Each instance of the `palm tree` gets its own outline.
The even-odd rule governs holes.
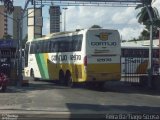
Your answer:
[[[137,14],[138,22],[141,24],[147,25],[149,21],[149,17],[146,6],[145,6],[142,4],[138,4],[140,5],[136,5],[138,6],[134,9],[141,9],[141,11]],[[157,0],[145,0],[144,3],[145,4],[148,5],[150,5],[149,8],[152,15],[154,21],[159,20],[160,20],[159,12],[158,12],[157,8],[153,7],[152,8],[152,3],[153,3]]]
[[[8,13],[10,14],[14,11],[13,0],[0,0],[0,2],[4,3],[5,8],[6,8]]]
[[[137,5],[138,6],[134,9],[141,9],[139,13],[137,14],[138,22],[141,24],[145,25],[145,27],[148,32],[149,32],[150,24],[153,24],[154,27],[153,27],[153,37],[157,37],[155,36],[154,35],[158,34],[157,33],[157,27],[160,27],[160,18],[159,13],[157,9],[158,8],[152,7],[152,4],[157,0],[144,0],[144,1],[143,3],[147,5],[149,5],[149,9],[152,15],[153,21],[152,23],[151,23],[147,9],[145,5],[141,4]],[[147,32],[145,30],[143,31],[142,31],[143,33],[140,34],[143,35],[145,35],[144,32],[145,31],[145,33]],[[146,36],[141,36],[144,37],[148,37]]]

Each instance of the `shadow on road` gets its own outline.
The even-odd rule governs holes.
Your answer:
[[[14,93],[18,92],[23,93],[33,91],[42,90],[46,90],[61,89],[70,89],[67,87],[58,85],[52,82],[48,81],[30,81],[29,84],[29,86],[22,86],[24,87],[20,86],[22,87],[13,86],[9,86],[6,92],[7,93]]]
[[[154,95],[160,95],[160,91],[155,89],[150,89],[146,87],[142,87],[142,86],[130,83],[127,83],[122,81],[119,81],[115,82],[106,82],[105,89],[105,91],[114,92],[123,93],[138,94]]]
[[[72,103],[67,103],[66,105],[72,114],[71,114],[70,118],[75,118],[79,115],[80,118],[100,118],[105,119],[103,118],[109,119],[107,115],[120,114],[130,115],[132,113],[133,115],[133,113],[138,115],[143,114],[152,114],[156,115],[157,113],[159,116],[160,107],[155,107],[141,106],[125,105],[104,105],[88,104]],[[77,112],[81,114],[76,114],[75,111],[79,111],[80,112]],[[125,116],[128,117],[130,116]]]
[[[122,81],[110,81],[106,82],[106,83],[103,88],[98,88],[92,87],[94,88],[89,88],[84,84],[76,85],[76,87],[72,88],[64,86],[61,86],[57,84],[50,81],[30,81],[29,86],[27,87],[23,87],[17,88],[16,86],[12,87],[9,87],[7,91],[5,91],[9,93],[20,92],[26,92],[38,90],[45,90],[62,89],[84,89],[93,91],[102,92],[108,92],[123,93],[138,94],[155,95],[160,95],[160,94],[159,90],[154,90],[148,89],[144,87],[136,85],[131,85],[133,84],[126,83]]]
[[[77,111],[85,112],[89,111],[98,112],[112,112],[119,113],[121,110],[121,113],[152,113],[157,114],[155,113],[159,114],[160,108],[160,107],[155,107],[141,106],[125,105],[105,105],[89,104],[73,103],[66,103],[67,108],[72,112]]]

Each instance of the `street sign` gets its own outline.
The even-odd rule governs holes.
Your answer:
[[[17,42],[15,40],[11,39],[6,40],[0,39],[0,48],[5,48],[16,47]]]

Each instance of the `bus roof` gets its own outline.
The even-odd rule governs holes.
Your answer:
[[[33,41],[37,41],[47,39],[49,39],[53,37],[58,37],[66,35],[66,36],[76,33],[80,32],[78,31],[68,31],[64,32],[58,32],[49,34],[43,37],[30,40],[28,40],[29,42]]]
[[[149,48],[150,44],[150,40],[141,40],[143,41],[138,41],[126,42],[122,42],[121,45],[122,48],[139,48],[140,47],[145,48]],[[160,40],[156,39],[154,40],[153,41],[153,47],[156,48],[157,46],[157,49],[159,45],[159,41]]]
[[[66,35],[66,36],[80,33],[80,32],[92,30],[109,30],[116,31],[118,30],[111,29],[97,28],[90,28],[88,29],[76,29],[76,31],[72,31],[60,32],[52,33],[40,38],[39,38],[28,40],[28,42],[35,41],[37,41],[47,39],[54,37],[58,37]]]

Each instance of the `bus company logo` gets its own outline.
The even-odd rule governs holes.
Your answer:
[[[104,41],[108,40],[108,38],[111,33],[103,32],[99,33],[99,35],[95,35],[101,40]]]

